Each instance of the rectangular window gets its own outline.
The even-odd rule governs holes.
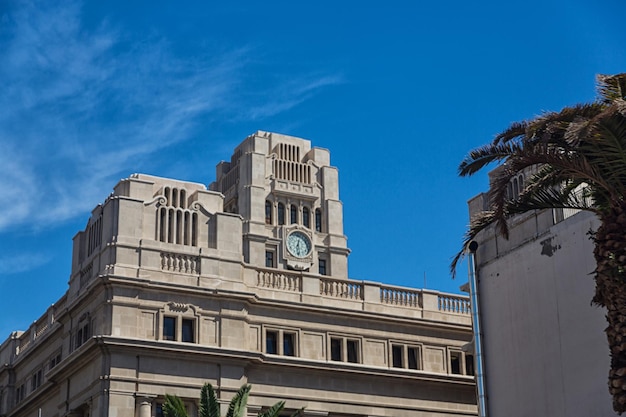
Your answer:
[[[466,370],[465,374],[468,375],[474,375],[474,359],[473,355],[466,354],[465,357],[465,370]]]
[[[194,335],[195,331],[194,333],[195,321],[192,319],[183,319],[182,322],[182,342],[193,343],[195,342]]]
[[[274,260],[274,252],[272,251],[266,251],[265,256],[265,266],[269,268],[273,268],[275,267]]]
[[[359,361],[359,341],[357,340],[347,340],[347,361],[353,363],[358,363]]]
[[[408,347],[407,351],[408,357],[408,368],[416,370],[420,368],[419,363],[420,365],[420,355],[419,348],[415,347]]]
[[[461,374],[461,352],[450,352],[450,373],[455,374]]]
[[[24,399],[25,395],[25,385],[23,384],[16,388],[16,402],[20,402]]]
[[[398,368],[403,368],[403,354],[404,346],[400,345],[392,345],[392,366]]]
[[[331,338],[331,360],[336,361],[342,361],[342,340],[344,339],[335,338]]]
[[[34,391],[41,385],[43,377],[43,372],[41,369],[39,370],[33,374],[31,381],[31,391]]]
[[[163,339],[166,340],[176,340],[176,318],[174,317],[164,317],[163,320]]]
[[[58,365],[61,361],[61,353],[58,353],[51,358],[49,364],[49,369],[51,369]]]
[[[324,259],[318,259],[318,263],[319,273],[321,275],[327,275],[326,262],[326,260]]]
[[[293,333],[283,333],[283,355],[288,356],[295,356],[295,334]]]
[[[267,331],[266,334],[266,353],[273,354],[278,354],[278,332],[274,331]]]

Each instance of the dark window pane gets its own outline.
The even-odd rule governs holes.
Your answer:
[[[283,354],[286,356],[295,356],[295,334],[291,333],[284,333],[283,336]]]
[[[183,319],[182,322],[182,341],[185,342],[193,343],[195,341],[194,338],[194,325],[195,323],[193,319]]]
[[[163,330],[163,336],[164,340],[175,340],[176,336],[176,318],[172,317],[164,317]]]
[[[266,251],[266,259],[265,266],[268,267],[273,268],[274,266],[274,252],[270,251]]]
[[[418,348],[409,347],[408,350],[408,365],[409,369],[419,369],[419,352]]]
[[[451,352],[450,357],[451,355],[451,362],[450,360],[451,368],[451,373],[454,374],[461,374],[461,362],[460,353],[456,352]]]
[[[333,339],[335,338],[331,339],[331,360],[336,361],[341,361],[342,359],[342,340],[340,339]]]
[[[295,205],[291,205],[290,210],[290,223],[293,224],[297,223],[297,209]]]
[[[321,232],[322,230],[322,216],[321,211],[320,209],[316,209],[315,212],[315,229],[317,232]]]
[[[275,354],[279,353],[278,352],[278,333],[273,331],[269,331],[267,332],[266,333],[266,353]]]
[[[310,213],[308,208],[306,207],[303,208],[302,218],[302,222],[305,227],[310,227]]]
[[[284,225],[285,223],[285,208],[283,204],[279,202],[278,207],[278,224],[280,225]]]
[[[396,345],[392,345],[392,366],[398,368],[402,368],[403,366],[402,353],[403,355],[403,346]]]
[[[348,362],[357,363],[358,361],[358,341],[354,340],[348,340],[347,343],[347,358]]]
[[[272,204],[268,201],[266,201],[265,206],[265,223],[268,224],[272,224]]]
[[[319,270],[319,274],[321,275],[325,275],[327,274],[326,269],[326,260],[322,259],[319,259],[318,262]]]
[[[473,355],[466,355],[465,358],[466,371],[466,375],[474,375],[474,359]]]

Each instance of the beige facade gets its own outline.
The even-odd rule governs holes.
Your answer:
[[[478,235],[476,249],[478,305],[482,327],[482,354],[485,359],[484,366],[487,416],[494,417],[505,415],[510,417],[549,416],[555,417],[614,416],[612,401],[607,388],[608,372],[610,363],[608,346],[603,330],[607,326],[604,309],[590,305],[594,292],[593,272],[595,268],[593,245],[588,233],[597,227],[597,219],[590,213],[559,209],[525,213],[511,218],[509,239],[502,238],[493,226]],[[483,193],[469,201],[470,215],[487,208],[488,194]],[[517,194],[523,185],[523,176],[511,184],[510,193]]]
[[[468,301],[465,297],[432,291],[390,286],[376,282],[348,280],[347,245],[338,190],[338,173],[327,150],[311,147],[310,141],[259,131],[239,144],[230,161],[217,165],[217,179],[211,186],[137,174],[119,182],[110,196],[94,209],[85,229],[75,236],[69,291],[24,332],[14,332],[0,348],[0,416],[120,416],[158,417],[165,393],[184,397],[192,416],[197,414],[197,398],[203,382],[214,384],[222,401],[227,402],[244,382],[253,385],[248,409],[251,414],[284,398],[289,409],[306,408],[306,416],[476,416],[473,358],[460,349],[472,338]]]

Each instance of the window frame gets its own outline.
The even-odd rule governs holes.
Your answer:
[[[300,330],[293,328],[269,326],[263,326],[263,330],[262,334],[263,340],[262,339],[263,352],[266,354],[293,357],[300,357],[299,344],[300,339],[299,334]],[[275,352],[270,352],[268,348],[268,334],[275,335],[274,344],[274,348]],[[291,354],[285,352],[285,346],[286,340],[285,335],[288,335],[292,341],[292,349]]]
[[[164,308],[159,311],[159,327],[157,335],[159,340],[164,341],[192,344],[198,344],[200,341],[200,334],[199,329],[200,317],[196,312],[196,308],[191,305],[181,304],[170,302]],[[173,338],[166,337],[166,323],[170,321],[173,325]]]
[[[389,367],[394,369],[417,370],[423,370],[423,346],[421,343],[417,343],[395,340],[391,340],[389,343]],[[412,364],[410,353],[411,351],[415,352],[415,368]],[[401,356],[396,357],[396,353]],[[400,366],[397,366],[398,362]]]
[[[363,364],[363,351],[362,353],[363,342],[362,337],[353,335],[329,334],[328,336],[327,349],[327,360],[335,362],[350,363]],[[355,348],[353,349],[349,348],[351,344]],[[337,351],[337,347],[341,347],[338,353]]]
[[[467,362],[467,356],[472,357],[472,364],[471,371],[472,369],[475,373],[474,356],[470,354],[466,354],[462,349],[458,348],[450,348],[450,346],[447,350],[447,363],[448,367],[447,372],[451,375],[455,375],[474,376],[474,373],[469,373],[469,370]],[[458,372],[453,372],[453,356],[458,356],[459,360],[458,365]]]

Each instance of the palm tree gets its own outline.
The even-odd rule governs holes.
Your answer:
[[[208,382],[201,389],[199,413],[199,417],[220,417],[220,405],[213,388]],[[231,401],[227,412],[226,417],[245,417],[246,413],[246,406],[251,387],[249,384],[244,384],[238,391]],[[163,406],[163,410],[165,417],[189,417],[183,402],[178,396],[166,394]],[[267,410],[258,413],[258,417],[278,417],[284,408],[286,401],[279,401]],[[302,408],[293,414],[292,417],[301,414]]]
[[[508,219],[513,215],[536,209],[559,208],[572,208],[594,212],[600,221],[600,227],[590,236],[595,245],[594,254],[597,265],[594,275],[596,287],[592,302],[606,308],[608,325],[606,330],[611,356],[611,369],[609,373],[609,390],[613,397],[613,409],[621,415],[626,409],[626,233],[626,84],[626,74],[597,77],[598,97],[595,102],[567,107],[558,112],[546,113],[531,120],[514,123],[494,139],[492,143],[472,150],[459,166],[459,175],[471,176],[492,162],[498,162],[502,164],[492,183],[490,193],[490,209],[473,218],[465,237],[464,248],[483,230],[494,223],[501,236],[508,237]],[[506,192],[510,182],[522,173],[532,173],[518,196]],[[453,273],[458,262],[463,256],[463,250],[454,259],[451,266]]]

